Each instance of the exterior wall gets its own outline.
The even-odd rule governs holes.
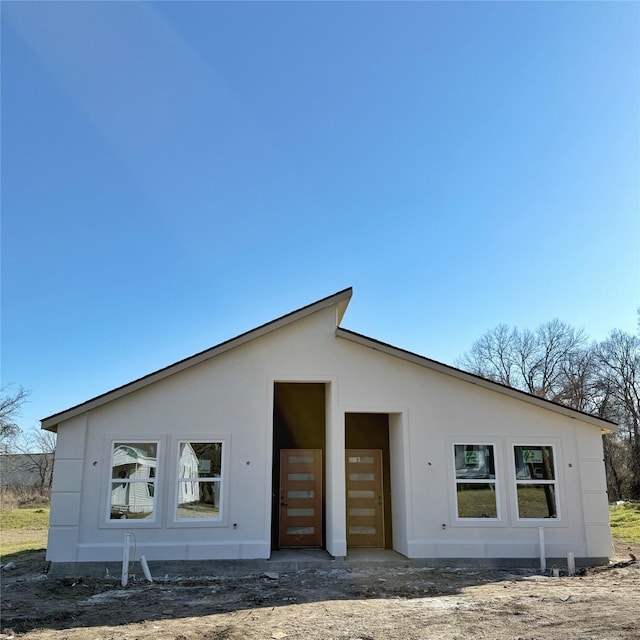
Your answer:
[[[390,466],[391,475],[392,507],[392,523],[394,546],[395,550],[404,555],[409,556],[408,542],[411,536],[409,532],[410,516],[408,509],[412,502],[411,495],[409,491],[411,484],[408,461],[409,457],[408,431],[402,413],[391,413],[389,421]]]
[[[78,540],[81,523],[80,516],[81,490],[85,473],[85,447],[87,427],[87,413],[68,421],[58,432],[54,466],[54,475],[52,489],[50,520],[47,549],[47,556],[61,562],[72,562],[78,560]]]
[[[111,561],[121,559],[124,532],[134,532],[137,551],[149,560],[179,560],[268,558],[270,554],[273,382],[326,382],[326,548],[333,556],[347,555],[344,477],[345,412],[389,413],[389,429],[394,549],[411,558],[534,558],[538,556],[538,526],[545,526],[546,556],[607,557],[611,552],[600,431],[596,428],[335,336],[335,310],[330,307],[64,423],[59,428],[48,557],[52,561]],[[212,522],[174,523],[170,504],[175,497],[177,448],[179,439],[223,439],[225,444],[222,519]],[[113,441],[148,440],[159,442],[156,488],[157,511],[155,521],[107,521],[110,480],[110,454]],[[482,442],[494,444],[501,520],[462,522],[456,518],[452,443]],[[561,516],[557,522],[517,521],[512,453],[514,444],[542,444],[555,446]]]
[[[457,379],[351,343],[342,356],[340,395],[349,408],[367,403],[372,412],[377,404],[383,412],[401,398],[405,407],[402,413],[407,441],[404,458],[406,486],[407,548],[403,551],[394,520],[394,539],[397,549],[409,557],[534,558],[539,554],[538,527],[545,527],[546,553],[547,557],[565,557],[569,551],[579,557],[609,557],[611,550],[601,436],[598,428]],[[455,482],[452,447],[454,443],[492,443],[496,449],[500,521],[459,521],[455,508]],[[514,444],[555,445],[561,515],[559,521],[518,520],[516,516],[516,496],[512,452]],[[394,496],[394,509],[398,507],[398,499]]]

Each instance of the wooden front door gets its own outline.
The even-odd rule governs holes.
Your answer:
[[[280,452],[280,498],[279,543],[280,548],[295,547],[322,547],[322,449],[285,449]]]
[[[351,449],[346,451],[346,465],[347,547],[384,547],[384,530],[382,464],[382,450]]]

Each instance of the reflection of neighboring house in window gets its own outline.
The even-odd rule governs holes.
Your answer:
[[[138,513],[153,512],[154,492],[154,482],[144,482],[156,478],[156,458],[148,456],[143,450],[127,445],[119,445],[114,449],[113,460],[113,476],[114,484],[112,490],[112,511],[121,508],[123,512]],[[118,479],[124,480],[117,484]]]
[[[198,478],[199,474],[199,462],[192,446],[188,443],[184,443],[181,447],[179,463],[180,467],[179,472],[179,478]],[[199,483],[196,479],[188,482],[179,482],[178,485],[178,504],[194,503],[199,501]]]

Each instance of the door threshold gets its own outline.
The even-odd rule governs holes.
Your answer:
[[[405,556],[391,549],[377,548],[347,548],[346,562],[364,562],[376,564],[376,563],[399,562],[408,560]]]

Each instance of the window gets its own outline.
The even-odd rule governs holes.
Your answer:
[[[488,444],[454,444],[457,518],[488,519],[498,519],[498,503],[496,495],[496,477],[495,468],[494,445]]]
[[[148,520],[153,520],[155,516],[156,472],[158,457],[158,442],[114,442],[112,446],[109,520],[129,519]]]
[[[223,442],[193,442],[181,441],[178,447],[178,468],[176,516],[176,521],[205,520],[221,520],[221,488],[223,476]]]
[[[558,494],[554,450],[553,446],[541,445],[516,445],[514,451],[518,519],[558,519]]]

